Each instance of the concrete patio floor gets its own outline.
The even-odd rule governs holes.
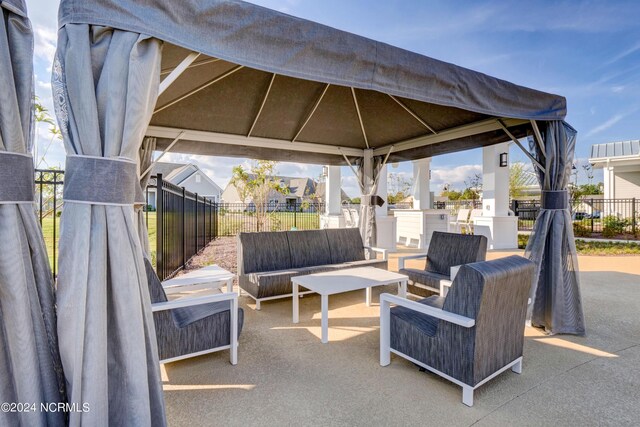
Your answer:
[[[253,301],[246,296],[239,299],[245,311],[245,324],[240,340],[238,366],[229,365],[227,351],[167,364],[162,370],[168,420],[171,426],[223,425],[228,426],[266,425],[273,426],[339,425],[360,426],[395,425],[520,425],[640,425],[640,261],[640,257],[580,257],[580,262],[583,299],[588,333],[586,337],[560,336],[549,337],[532,328],[526,328],[523,370],[521,376],[508,371],[479,389],[472,408],[462,405],[460,388],[432,374],[419,372],[411,363],[393,355],[391,365],[383,368],[379,364],[379,318],[378,295],[385,291],[395,293],[395,287],[374,289],[374,305],[366,308],[363,290],[329,297],[329,344],[320,343],[320,298],[310,294],[300,300],[300,324],[291,324],[291,299],[263,303],[261,311],[254,311]],[[522,251],[490,252],[489,259]],[[390,259],[390,269],[397,269],[397,253]]]

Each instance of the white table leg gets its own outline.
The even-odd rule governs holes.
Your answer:
[[[297,284],[298,283],[292,282],[293,292],[292,300],[293,314],[293,323],[295,324],[299,323],[299,288]]]
[[[230,362],[233,366],[237,364],[238,340],[238,334],[237,330],[238,326],[238,301],[236,297],[231,300],[230,321]]]
[[[324,294],[321,297],[321,325],[322,343],[328,343],[328,295]]]
[[[372,292],[372,287],[367,287],[366,290],[366,305],[367,307],[371,306]]]
[[[402,280],[404,281],[399,282],[399,290],[398,294],[403,298],[407,298],[407,280]]]
[[[227,282],[228,293],[229,292],[233,292],[233,279],[229,279]]]

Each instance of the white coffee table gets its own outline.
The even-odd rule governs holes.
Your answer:
[[[371,287],[398,283],[398,295],[406,299],[408,276],[373,267],[359,267],[294,277],[292,278],[293,290],[293,323],[299,323],[299,287],[301,286],[321,295],[321,317],[322,343],[328,343],[328,295],[342,293],[360,289],[366,289],[366,303],[369,307],[371,303]]]

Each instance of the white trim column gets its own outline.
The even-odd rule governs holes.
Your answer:
[[[378,183],[378,189],[377,193],[385,202],[383,206],[375,209],[377,229],[377,241],[376,246],[392,252],[396,252],[396,229],[397,219],[393,216],[388,216],[388,204],[387,200],[388,196],[388,188],[387,184],[388,178],[388,174],[387,165],[384,165],[379,172]]]
[[[500,167],[500,154],[509,153],[509,143],[502,143],[483,148],[482,216],[474,219],[474,234],[486,235],[489,249],[514,249],[518,247],[517,243],[518,225],[517,217],[509,214],[509,176],[510,172],[509,163],[505,166]]]
[[[325,211],[323,215],[321,215],[321,228],[343,228],[345,225],[345,221],[342,214],[341,203],[341,170],[340,166],[326,166],[327,174],[325,184]]]
[[[422,210],[431,209],[430,190],[430,168],[431,158],[425,158],[423,159],[413,161],[413,178],[414,182],[413,187],[413,209]]]

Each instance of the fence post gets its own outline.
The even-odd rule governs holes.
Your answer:
[[[299,207],[297,202],[294,208],[294,228],[298,229],[297,228],[297,211]],[[301,209],[301,204],[300,207]]]
[[[187,261],[186,254],[187,252],[186,247],[186,233],[185,227],[186,219],[185,215],[186,209],[186,191],[185,187],[182,187],[182,191],[181,222],[181,231],[182,253],[182,265],[183,268]]]
[[[632,232],[635,237],[636,231],[636,197],[632,198]]]
[[[162,281],[165,277],[163,267],[163,240],[164,206],[163,181],[162,174],[158,173],[156,179],[156,272]]]
[[[199,252],[198,251],[198,193],[195,193],[195,237],[194,235],[195,241],[195,253]]]
[[[591,228],[591,233],[595,232],[594,231],[594,200],[592,197],[590,201],[591,209],[591,216],[590,220]]]

